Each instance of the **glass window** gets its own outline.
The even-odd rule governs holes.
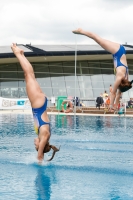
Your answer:
[[[18,98],[19,97],[18,88],[8,88],[4,87],[6,88],[1,88],[1,95],[2,97],[13,98]]]
[[[101,75],[103,76],[103,80],[106,81],[110,82],[108,81],[112,82],[110,83],[114,82],[115,78],[115,75],[113,74],[108,75],[106,74]]]
[[[36,64],[32,64],[32,66],[35,72],[49,72],[49,70],[48,63],[38,63]]]
[[[75,63],[76,62],[63,62],[63,66],[66,67],[73,67],[74,69]]]
[[[64,74],[51,74],[51,80],[52,82],[55,81],[53,82],[60,80],[64,81]]]
[[[111,85],[113,86],[114,82],[115,81],[111,82],[112,81],[108,82],[107,81],[102,84],[104,84],[104,88],[108,91],[109,91],[110,84]]]
[[[85,98],[93,98],[93,90],[88,88],[84,90],[80,90],[81,95],[81,99],[82,97]]]
[[[56,80],[52,80],[52,87],[59,87],[60,88],[65,87],[65,81],[60,81],[59,78]]]
[[[131,63],[131,66],[133,64],[133,60],[128,59],[128,67]]]
[[[57,73],[55,74],[59,73],[63,73],[63,67],[61,66],[49,66],[50,69],[50,73]]]
[[[18,88],[11,88],[10,93],[11,91],[11,97],[14,98],[18,98],[19,96]]]
[[[18,87],[26,87],[26,84],[24,80],[20,81],[18,81]]]
[[[81,69],[76,67],[76,74],[80,75],[81,73]],[[75,75],[75,71],[74,69],[74,73]]]
[[[94,98],[98,97],[100,94],[101,93],[105,92],[104,91],[104,88],[100,88],[102,89],[93,89]]]
[[[129,69],[129,75],[133,75],[133,70],[131,69]]]
[[[48,63],[49,67],[53,67],[56,68],[56,66],[61,66],[59,67],[63,66],[63,63],[61,62],[50,62]]]
[[[100,61],[101,70],[102,69],[108,69],[113,70],[114,66],[113,62],[113,58],[112,60],[108,60]]]
[[[129,93],[128,91],[123,93],[122,98],[122,99],[126,99],[128,102],[130,97],[132,98],[133,96],[133,91],[129,90]]]
[[[82,62],[78,62],[78,66],[80,67],[81,66],[83,68],[88,68],[88,61],[80,61]]]
[[[82,68],[80,62],[77,62],[76,65],[76,74],[80,75],[81,73],[82,75]],[[64,72],[68,73],[69,73],[73,74],[71,73],[75,74],[75,62],[74,65],[72,67],[68,68],[68,71],[66,72],[66,69]],[[73,71],[71,71],[71,68],[73,68]],[[64,69],[64,68],[63,67],[63,69]],[[70,70],[69,71],[69,69],[70,69]]]
[[[133,75],[133,60],[129,60],[127,61],[129,69],[129,74]]]
[[[46,96],[50,98],[52,96],[54,96],[52,90],[52,88],[51,87],[47,88],[49,87],[45,88],[44,87],[42,88],[41,88],[44,93],[45,95],[46,93]]]
[[[20,94],[18,94],[20,98],[27,98],[26,88],[22,87],[21,87],[19,88],[18,89],[18,93]]]
[[[83,75],[81,76],[77,76],[78,80],[80,81],[84,81],[91,82],[91,75]]]
[[[133,88],[128,91],[124,93],[122,94],[124,94],[128,93],[128,97],[129,95],[132,99],[133,97]]]
[[[85,81],[79,81],[79,85],[80,89],[85,90],[83,89],[87,88],[91,89],[92,87],[92,86],[91,82]]]
[[[11,97],[11,90],[10,89],[12,88],[8,88],[4,87],[5,88],[1,88],[1,96],[4,97]]]
[[[17,71],[17,64],[0,64],[0,71],[4,71],[10,73],[8,72]]]
[[[88,65],[89,63],[89,68],[95,69],[94,68],[100,69],[100,63],[95,61],[94,62],[90,61],[89,61]]]
[[[66,81],[70,81],[68,80],[74,81],[75,80],[75,76],[70,76],[66,75],[66,77],[64,73],[65,79]]]
[[[101,69],[96,68],[98,69],[95,68],[91,69],[93,68],[89,69],[91,75],[96,74],[101,74]]]
[[[63,71],[64,73],[75,74],[75,63],[73,62],[71,63],[67,63],[67,65],[64,65],[63,63]],[[80,67],[79,69],[78,64],[76,64],[76,74],[80,74]]]
[[[38,78],[50,78],[50,74],[49,73],[45,73],[35,72],[35,77]]]
[[[108,74],[106,75],[110,74],[109,75],[113,74],[114,76],[114,69],[101,69],[101,73],[104,74]]]
[[[113,68],[113,63],[112,58],[111,60],[91,61],[77,61],[76,66],[77,66],[76,71],[76,85],[77,89],[76,90],[77,96],[85,98],[93,98],[98,96],[106,90],[109,92],[109,88],[110,84],[114,84],[115,78]],[[46,95],[50,97],[54,95],[59,96],[59,95],[70,96],[75,96],[75,64],[74,60],[69,62],[65,62],[37,63],[32,63],[33,68],[35,71],[35,76],[40,86]],[[23,70],[18,62],[14,64],[0,64],[0,75],[1,89],[2,87],[1,94],[5,97],[27,97],[26,91],[26,87]],[[133,80],[133,69],[132,71],[133,61],[128,59],[129,68],[130,80]],[[130,91],[123,94],[126,98],[133,97],[133,88]]]
[[[80,95],[81,98],[86,98],[86,90],[84,89],[85,90],[80,89],[80,93],[81,97]]]
[[[18,66],[17,68],[18,72],[23,72],[23,70],[19,63],[18,63],[17,67]]]
[[[25,79],[24,74],[23,72],[18,72],[18,78],[24,80]]]
[[[75,88],[75,81],[67,81],[66,79],[66,87],[69,88]],[[79,86],[78,81],[76,81],[76,88],[80,87]]]
[[[11,79],[16,78],[14,79],[18,78],[17,72],[11,72],[7,71],[9,72],[1,72],[0,74],[0,78],[13,78]]]
[[[103,81],[103,79],[102,74],[97,74],[99,75],[92,75],[91,78],[92,81],[95,82],[99,81]]]
[[[76,89],[76,95],[75,94],[75,89],[73,88],[67,88],[67,96],[76,96],[81,97],[80,96],[80,90],[78,89]]]
[[[90,74],[89,69],[87,68],[81,68],[80,71],[81,76],[83,74]]]
[[[6,88],[1,88],[1,96],[3,97],[14,98],[18,98],[19,97],[18,88],[8,88],[4,87]]]
[[[129,74],[129,79],[132,80],[133,80],[133,76],[130,72]]]
[[[67,96],[66,88],[62,88],[64,87],[60,88],[53,88],[53,94],[55,97],[60,96]]]
[[[37,82],[39,83],[40,87],[51,87],[51,82],[50,78],[46,77],[48,78],[36,78]]]
[[[63,67],[63,69],[64,73],[75,74],[75,68],[73,67],[69,68],[71,67]]]
[[[92,81],[92,87],[95,88],[103,88],[104,86],[102,81],[100,82],[96,81],[98,82]]]
[[[18,81],[14,81],[6,80],[8,81],[4,80],[5,81],[1,80],[1,87],[10,87],[8,88],[14,87],[18,87]]]

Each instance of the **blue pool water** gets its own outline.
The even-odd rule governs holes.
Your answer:
[[[45,156],[45,160],[42,165],[37,164],[36,153],[33,143],[35,136],[36,136],[33,129],[33,120],[31,115],[11,114],[2,114],[0,117],[0,200],[65,200],[133,200],[133,118],[106,117],[76,116],[78,117],[62,115],[51,115],[50,118],[52,125],[52,132],[51,143],[57,146],[61,146],[60,152],[57,153],[52,161],[48,163],[46,160],[51,156],[51,152]]]

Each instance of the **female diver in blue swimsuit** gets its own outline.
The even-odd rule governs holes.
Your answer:
[[[35,130],[38,136],[39,137],[34,140],[35,147],[38,152],[38,156],[37,157],[40,163],[42,161],[44,157],[44,153],[46,153],[53,149],[53,153],[51,159],[50,157],[49,161],[52,160],[56,152],[60,150],[55,147],[55,146],[49,144],[49,140],[51,135],[50,128],[50,124],[46,109],[47,109],[47,98],[43,92],[42,91],[38,83],[35,78],[34,72],[32,66],[29,62],[24,55],[24,54],[23,50],[17,47],[14,43],[11,47],[13,52],[19,61],[22,68],[24,72],[26,84],[26,89],[28,97],[31,103],[34,120]]]
[[[116,43],[106,40],[91,32],[85,31],[80,28],[71,32],[75,33],[73,34],[79,34],[84,35],[92,39],[96,42],[104,49],[109,52],[113,55],[114,65],[114,70],[116,73],[116,78],[111,95],[110,111],[111,110],[116,110],[119,102],[120,96],[121,98],[121,93],[126,91],[130,89],[132,86],[132,80],[131,82],[127,79],[129,79],[128,67],[125,53],[126,54],[125,50],[123,46],[117,43]],[[115,103],[115,108],[114,105],[114,101]],[[118,92],[117,90],[118,88]],[[117,95],[116,93],[117,91]]]

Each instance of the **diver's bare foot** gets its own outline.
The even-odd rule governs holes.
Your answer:
[[[21,49],[17,46],[16,45],[14,42],[11,47],[11,48],[13,52],[16,56],[20,54],[23,55],[23,53],[24,53],[22,49]]]
[[[71,31],[75,34],[79,34],[83,35],[83,30],[80,28],[79,28],[76,30]]]
[[[117,110],[117,108],[110,106],[108,109],[108,111],[112,112],[116,112]]]

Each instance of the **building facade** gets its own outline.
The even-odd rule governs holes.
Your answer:
[[[19,45],[24,51],[26,56],[31,63],[34,69],[36,78],[43,91],[49,98],[53,96],[57,97],[60,96],[77,96],[81,99],[91,99],[95,98],[105,91],[109,92],[109,88],[110,84],[113,85],[115,79],[113,63],[112,56],[107,52],[103,50],[100,46],[96,45],[78,45],[76,52],[75,51],[75,45],[40,45],[36,46],[26,45]],[[27,97],[24,76],[23,72],[17,60],[9,47],[0,47],[0,96],[10,98],[22,98]],[[129,45],[125,45],[126,50],[129,69],[130,79],[133,80],[133,47]],[[124,94],[124,98],[129,99],[127,98],[133,97],[133,91],[132,89],[125,93]]]

